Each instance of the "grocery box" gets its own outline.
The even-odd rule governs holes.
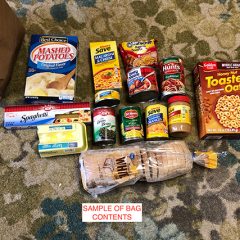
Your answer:
[[[32,35],[29,50],[29,55],[25,90],[25,94],[24,94],[26,102],[31,102],[53,101],[58,102],[73,101],[74,99],[77,64],[78,36],[64,36],[42,35]]]
[[[233,138],[240,138],[240,62],[227,62],[205,61],[197,64],[194,69],[194,82],[196,93],[198,112],[199,136],[202,139],[210,139]]]
[[[80,102],[78,103],[73,103],[51,104],[25,105],[19,106],[8,106],[4,108],[4,127],[8,129],[15,128],[26,128],[35,127],[39,125],[57,123],[63,123],[61,119],[65,113],[67,119],[70,114],[78,114],[79,120],[85,123],[91,123],[91,111],[89,102]],[[58,117],[61,115],[61,118]]]

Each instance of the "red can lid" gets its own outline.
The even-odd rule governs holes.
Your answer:
[[[168,100],[168,104],[170,104],[174,102],[185,102],[190,103],[190,98],[187,96],[181,95],[177,95],[179,96],[174,96],[169,98]]]

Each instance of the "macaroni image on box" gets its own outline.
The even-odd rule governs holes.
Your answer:
[[[201,62],[197,64],[194,70],[195,85],[198,109],[199,127],[199,135],[201,139],[210,139],[233,138],[240,138],[240,62],[221,62],[210,61],[206,62]]]
[[[80,153],[87,150],[88,146],[87,138],[86,127],[83,123],[73,123],[69,124],[64,124],[54,125],[56,124],[38,126],[38,135],[39,139],[38,150],[41,157],[49,157],[53,156],[73,154]]]

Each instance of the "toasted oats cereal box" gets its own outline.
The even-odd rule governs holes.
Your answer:
[[[201,62],[196,65],[194,71],[195,85],[198,109],[199,133],[199,137],[202,139],[210,139],[233,138],[240,137],[240,62],[223,62],[208,61],[204,62]]]
[[[74,97],[76,76],[77,60],[78,40],[78,36],[64,36],[42,35],[32,35],[30,44],[28,65],[25,89],[25,98],[26,102],[40,102],[45,100],[58,102],[73,101]]]
[[[119,104],[120,100],[120,91],[122,87],[122,81],[120,72],[120,68],[118,55],[117,46],[115,41],[108,41],[104,42],[91,42],[90,47],[92,67],[93,76],[94,80],[95,98],[95,102],[96,106],[113,106]]]

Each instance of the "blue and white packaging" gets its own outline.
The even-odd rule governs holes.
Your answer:
[[[45,100],[59,102],[64,102],[73,101],[74,99],[76,76],[78,48],[78,36],[64,36],[42,35],[32,35],[30,44],[29,53],[28,65],[25,89],[25,100],[30,103],[35,102],[41,102]]]

